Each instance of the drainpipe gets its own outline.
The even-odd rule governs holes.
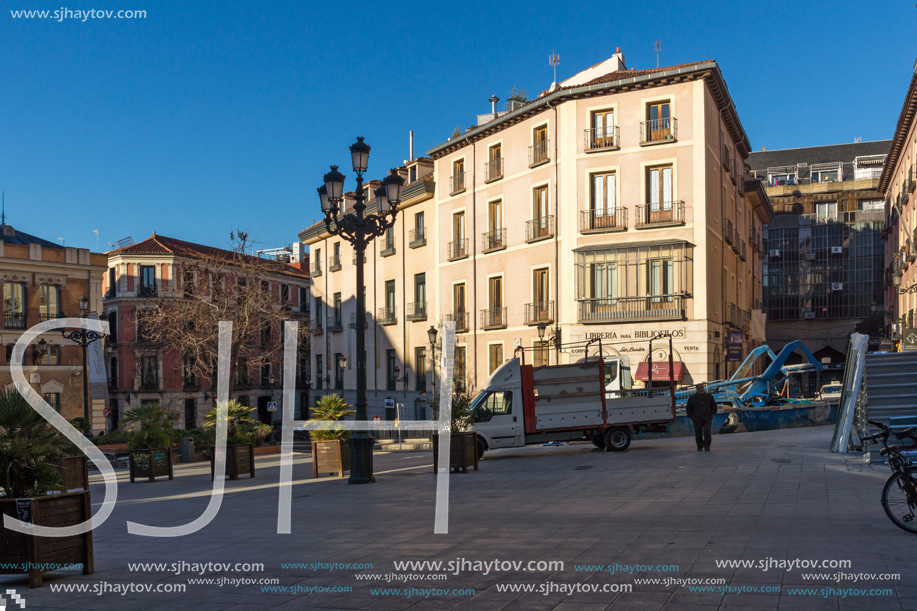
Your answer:
[[[723,188],[724,185],[722,168],[721,164],[723,147],[723,114],[726,109],[721,109],[719,113],[718,130],[720,134],[720,144],[719,157],[720,161],[717,165],[720,186],[719,190],[719,194],[721,198],[721,266],[722,308],[722,324],[723,336],[721,339],[724,347],[723,354],[723,364],[722,379],[726,379],[727,375],[728,365],[726,358],[725,342],[726,338],[727,298],[727,273],[725,268],[726,250],[725,232],[726,224],[726,203]]]
[[[555,214],[554,228],[555,288],[554,292],[556,305],[555,314],[555,337],[559,338],[561,342],[555,342],[555,364],[560,364],[561,346],[562,338],[560,334],[560,308],[561,302],[560,298],[559,275],[560,270],[559,263],[559,195],[558,172],[558,152],[559,148],[558,137],[558,114],[556,105],[548,101],[547,106],[553,109],[554,113],[554,131],[555,135],[554,164]]]
[[[477,318],[473,315],[477,305],[477,277],[476,236],[476,158],[475,156],[476,148],[474,139],[468,138],[471,145],[472,158],[471,169],[472,197],[472,207],[471,211],[472,227],[472,258],[473,272],[472,295],[472,302],[474,305],[470,314],[473,326],[473,342],[474,360],[473,369],[475,385],[477,381],[478,360],[477,345],[478,347],[477,331]]]

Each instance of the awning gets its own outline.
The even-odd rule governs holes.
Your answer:
[[[662,362],[654,362],[652,366],[653,381],[670,381],[670,373],[669,364],[666,360]],[[642,362],[637,364],[637,369],[634,378],[635,380],[644,381],[649,381],[649,362]],[[673,365],[675,377],[675,381],[681,380],[684,368],[682,361],[674,361]]]

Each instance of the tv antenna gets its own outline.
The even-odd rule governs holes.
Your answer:
[[[552,49],[552,53],[549,57],[549,65],[553,67],[553,74],[554,78],[553,82],[555,83],[557,82],[556,73],[556,69],[559,64],[560,59],[558,55]]]
[[[96,252],[99,252],[99,230],[97,229],[91,231],[96,234],[96,238],[97,244]]]
[[[65,239],[59,237],[58,240],[62,242],[62,246],[65,246]]]
[[[654,47],[657,57],[657,70],[659,67],[659,56],[661,49],[661,39],[657,39],[655,42]]]

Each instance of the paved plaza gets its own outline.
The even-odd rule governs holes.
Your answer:
[[[296,454],[292,492],[292,535],[277,535],[279,456],[260,457],[255,480],[229,481],[218,518],[196,535],[161,540],[127,534],[126,520],[162,527],[187,523],[201,514],[209,501],[209,464],[178,465],[174,481],[129,484],[126,471],[119,471],[119,501],[111,518],[95,532],[95,573],[86,577],[78,571],[48,572],[43,588],[30,590],[25,579],[0,576],[1,589],[13,588],[27,600],[27,609],[192,609],[199,611],[274,609],[562,610],[851,609],[917,609],[917,537],[896,528],[881,510],[880,493],[890,470],[883,464],[865,465],[861,456],[828,453],[833,427],[714,436],[712,452],[696,452],[690,438],[635,441],[626,453],[605,453],[585,443],[488,452],[478,472],[452,475],[449,535],[433,535],[435,486],[431,452],[377,453],[377,484],[353,487],[337,477],[312,478],[308,454]],[[902,579],[805,579],[815,570],[786,566],[786,561],[851,561],[845,568],[820,568],[821,574],[900,574]],[[201,571],[194,563],[263,563],[264,569]],[[459,570],[395,567],[397,561],[457,561]],[[161,590],[184,584],[186,592],[118,592],[133,583]],[[763,561],[752,569],[717,566],[725,560]],[[53,592],[53,586],[88,585],[89,593]],[[92,493],[96,507],[103,500],[101,478],[96,474]],[[127,563],[169,563],[132,572]],[[275,585],[232,582],[277,578]],[[518,571],[504,561],[523,561]],[[209,585],[188,580],[214,579]]]

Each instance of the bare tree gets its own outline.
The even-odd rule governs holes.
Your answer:
[[[283,363],[283,322],[296,320],[300,323],[297,342],[301,349],[307,349],[311,335],[309,320],[305,313],[295,312],[290,305],[293,292],[307,280],[307,273],[286,263],[245,254],[249,234],[239,231],[231,234],[232,250],[205,248],[186,254],[175,270],[173,296],[160,299],[156,308],[138,311],[138,323],[146,340],[163,345],[165,351],[171,352],[186,378],[209,379],[215,389],[219,346],[219,322],[233,322],[229,379],[230,389],[249,386],[252,374],[258,375],[264,365],[271,365],[271,378],[279,382]]]

